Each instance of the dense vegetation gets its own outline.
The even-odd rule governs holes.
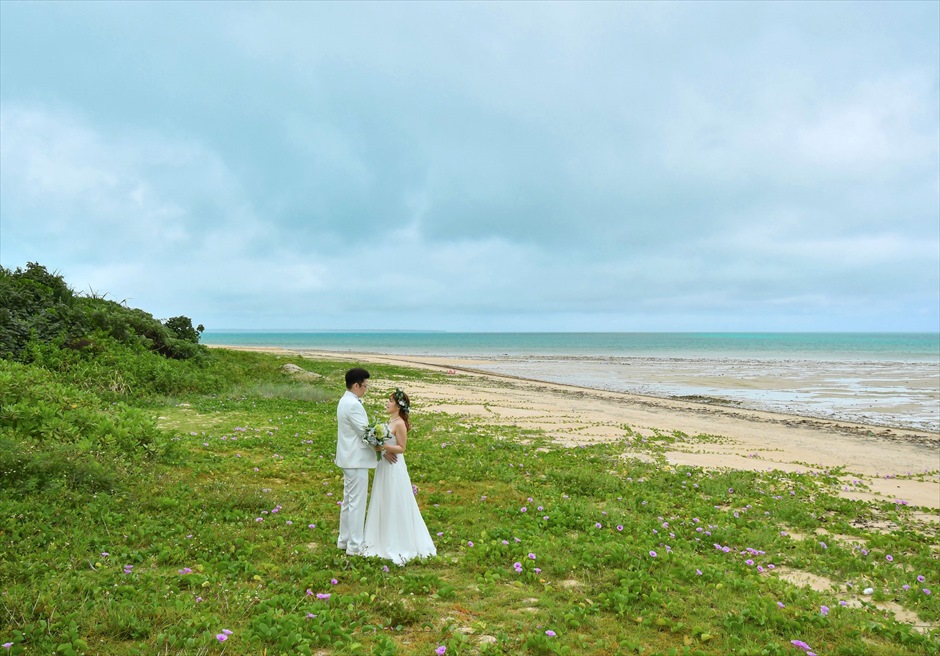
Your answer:
[[[0,271],[0,642],[10,654],[694,654],[783,655],[803,653],[886,656],[940,653],[937,628],[916,630],[884,609],[913,614],[935,628],[940,617],[936,530],[915,521],[910,506],[850,501],[833,494],[839,472],[717,472],[664,466],[660,453],[669,441],[716,439],[668,432],[644,441],[625,426],[623,443],[563,449],[539,433],[479,422],[459,414],[423,413],[418,399],[408,461],[424,516],[438,544],[439,556],[401,568],[375,560],[349,558],[334,547],[343,482],[331,460],[335,442],[335,405],[348,364],[204,348],[186,317],[161,323],[140,310],[71,293],[60,278],[32,264],[24,271]],[[370,364],[376,390],[438,375]],[[830,590],[815,590],[787,582],[783,570],[834,582]],[[312,373],[301,378],[281,372],[288,361]],[[891,533],[865,528],[890,521]]]

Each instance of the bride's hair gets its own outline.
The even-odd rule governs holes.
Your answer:
[[[389,399],[393,401],[398,405],[399,411],[399,415],[405,423],[407,429],[411,430],[410,417],[410,400],[407,394],[402,390],[396,387],[395,391],[390,394]]]

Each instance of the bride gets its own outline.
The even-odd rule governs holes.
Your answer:
[[[436,555],[436,549],[417,505],[404,457],[409,429],[410,399],[401,389],[396,389],[389,397],[385,410],[391,415],[388,425],[390,436],[383,446],[376,449],[382,452],[387,451],[398,454],[397,462],[391,464],[383,458],[377,464],[365,526],[362,555],[389,559],[400,565],[414,558]]]

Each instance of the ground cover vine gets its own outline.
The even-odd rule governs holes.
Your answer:
[[[105,422],[102,406],[65,375],[36,383],[56,393],[40,402],[62,435],[70,435],[70,417],[79,417],[86,433],[117,422],[138,427],[113,440],[74,438],[74,448],[101,455],[108,471],[28,479],[18,452],[53,440],[38,428],[29,437],[16,427],[43,414],[8,411],[16,400],[5,401],[0,417],[0,468],[0,645],[8,654],[632,654],[937,654],[940,616],[936,530],[913,520],[910,506],[846,500],[835,494],[845,475],[842,471],[749,472],[666,466],[657,456],[671,440],[696,438],[665,432],[645,441],[626,428],[621,443],[561,448],[544,434],[507,425],[477,423],[459,414],[423,413],[417,398],[408,460],[419,503],[440,555],[401,568],[382,561],[347,557],[334,546],[343,481],[332,461],[335,441],[335,403],[347,363],[218,351],[199,366],[233,374],[227,386],[208,370],[200,373],[213,389],[168,394],[127,395]],[[409,380],[433,382],[438,374],[371,365],[373,389],[407,388]],[[8,389],[28,389],[14,384],[37,371],[0,361]],[[294,363],[317,377],[297,381],[279,371],[283,364]],[[825,589],[794,584],[795,572],[832,583]],[[889,520],[897,527],[888,534],[864,527],[875,520]]]

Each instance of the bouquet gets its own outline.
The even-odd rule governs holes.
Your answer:
[[[380,423],[378,422],[368,427],[362,439],[368,444],[373,447],[381,447],[391,437],[387,423]],[[376,453],[377,460],[381,459],[381,453]]]

